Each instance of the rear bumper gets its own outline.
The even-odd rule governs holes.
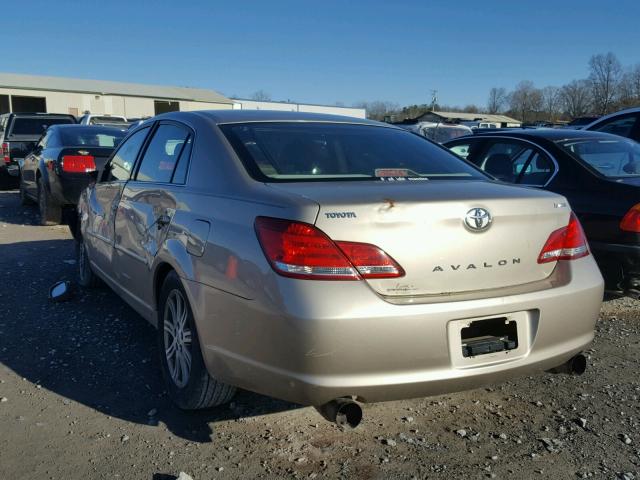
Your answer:
[[[606,289],[625,292],[632,290],[640,290],[640,245],[615,244],[611,243],[594,242],[590,242],[591,249],[605,280]]]
[[[8,175],[14,177],[19,177],[20,173],[20,167],[17,162],[13,161],[6,163],[0,159],[0,173]]]
[[[395,305],[384,301],[362,282],[308,282],[274,277],[264,282],[265,297],[247,300],[195,282],[184,281],[195,315],[206,364],[211,374],[221,380],[249,390],[306,405],[318,405],[341,396],[356,396],[365,403],[427,396],[469,389],[560,365],[591,343],[602,298],[603,282],[593,258],[589,256],[561,266],[570,270],[570,280],[562,286],[521,294],[482,299],[423,304]],[[461,359],[459,328],[467,319],[508,316],[518,319],[518,336],[523,340],[517,350],[479,356],[472,359]]]
[[[76,206],[83,190],[91,183],[95,182],[95,174],[88,174],[62,174],[54,178],[51,174],[50,177],[50,186],[51,194],[55,202],[62,206]]]

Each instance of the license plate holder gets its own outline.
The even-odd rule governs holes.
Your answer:
[[[455,368],[471,368],[505,362],[515,361],[526,356],[530,350],[537,331],[539,316],[539,310],[529,310],[495,314],[482,317],[458,319],[449,321],[447,325],[447,335],[451,366]]]
[[[506,317],[493,318],[473,321],[466,327],[461,329],[460,336],[463,357],[473,357],[486,354],[516,349],[518,345],[517,325],[515,320],[510,320]]]

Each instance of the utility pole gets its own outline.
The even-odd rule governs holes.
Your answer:
[[[434,110],[437,103],[437,95],[438,91],[434,89],[432,90],[431,91],[431,111],[433,111]]]

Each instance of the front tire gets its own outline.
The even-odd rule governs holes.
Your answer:
[[[61,222],[62,214],[62,210],[59,205],[55,205],[50,195],[47,191],[41,176],[38,180],[38,203],[40,215],[40,223],[44,226],[59,225]]]
[[[91,267],[84,239],[81,236],[76,243],[76,255],[77,259],[76,262],[78,266],[78,281],[79,285],[85,288],[95,288],[101,285],[100,279],[96,276]]]
[[[172,271],[167,275],[160,292],[157,337],[162,373],[169,395],[179,408],[186,410],[193,410],[213,407],[229,402],[234,395],[237,388],[218,381],[209,374],[206,368],[202,354],[192,311],[184,289],[177,274]]]

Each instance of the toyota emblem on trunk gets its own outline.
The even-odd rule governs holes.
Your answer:
[[[487,230],[490,226],[492,222],[492,218],[490,214],[486,209],[482,208],[474,208],[469,210],[464,218],[464,222],[468,229],[474,232],[481,232]]]

